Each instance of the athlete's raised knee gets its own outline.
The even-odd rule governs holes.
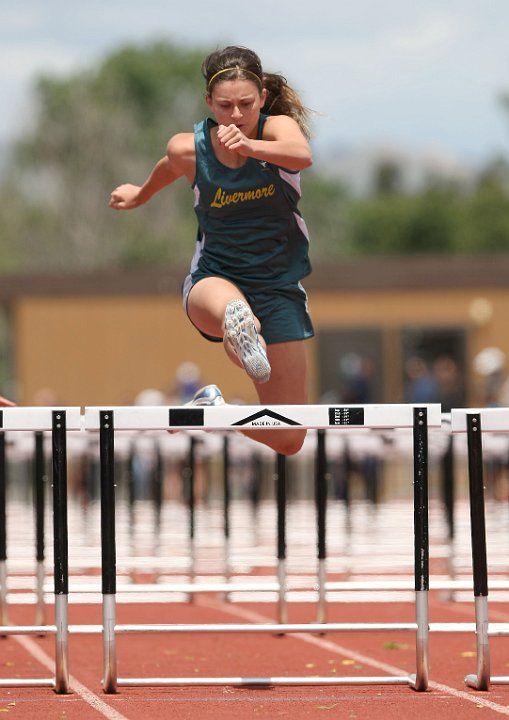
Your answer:
[[[284,455],[293,455],[299,452],[303,445],[305,440],[306,434],[305,430],[286,433],[282,432],[280,438],[277,443],[277,452]]]

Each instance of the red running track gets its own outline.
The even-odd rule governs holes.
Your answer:
[[[221,686],[187,687],[121,687],[117,694],[105,694],[102,689],[102,638],[98,635],[70,635],[70,695],[59,695],[49,688],[0,688],[0,711],[6,717],[48,720],[160,720],[168,718],[210,720],[248,718],[290,718],[294,720],[323,718],[402,718],[406,720],[490,718],[509,716],[509,686],[494,686],[486,693],[467,688],[462,678],[476,669],[475,637],[472,633],[430,634],[430,687],[421,694],[404,685],[372,685],[243,687]],[[304,676],[400,676],[415,672],[414,632],[392,631],[375,632],[353,631],[320,636],[307,634],[280,636],[261,634],[154,634],[118,635],[117,642],[118,677]],[[273,604],[225,603],[213,595],[199,595],[193,603],[117,604],[117,623],[148,623],[273,622],[277,613]],[[2,677],[53,677],[54,637],[11,636],[0,639]],[[331,622],[414,622],[414,603],[367,603],[329,603],[327,619]],[[430,622],[473,622],[473,604],[446,600],[439,592],[430,592]],[[68,618],[71,624],[101,623],[101,605],[70,605]],[[491,639],[492,673],[502,675],[509,673],[504,639]],[[314,622],[315,605],[294,603],[289,606],[289,622]],[[33,608],[18,605],[10,610],[12,623],[30,623]],[[489,608],[491,621],[509,622],[509,612],[499,603]]]

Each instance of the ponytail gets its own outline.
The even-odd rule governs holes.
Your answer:
[[[310,134],[310,110],[304,106],[297,92],[290,86],[289,86],[285,77],[278,73],[263,73],[263,86],[267,91],[267,99],[261,111],[268,115],[285,115],[293,118],[298,124],[305,137],[309,140]]]

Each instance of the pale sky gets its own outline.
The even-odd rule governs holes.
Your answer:
[[[318,0],[302,3],[291,0],[258,0],[254,3],[154,0],[88,0],[80,3],[60,0],[0,0],[0,143],[9,139],[30,120],[30,86],[37,73],[65,74],[75,69],[90,67],[123,43],[139,43],[166,38],[188,47],[203,47],[206,53],[225,44],[246,45],[258,51],[266,70],[281,71],[302,95],[305,103],[322,115],[315,121],[314,142],[317,150],[327,153],[337,148],[361,148],[384,142],[412,151],[439,150],[470,163],[481,163],[501,151],[509,156],[509,114],[503,111],[497,98],[509,89],[509,0],[429,0],[424,4],[403,0]]]

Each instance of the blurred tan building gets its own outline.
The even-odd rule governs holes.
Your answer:
[[[180,285],[185,273],[161,269],[84,275],[51,275],[4,277],[0,286],[3,391],[14,393],[19,404],[36,404],[43,395],[65,405],[129,405],[140,391],[149,387],[171,393],[176,370],[182,362],[192,360],[200,366],[204,383],[218,383],[226,398],[257,402],[253,389],[243,372],[227,361],[221,345],[206,342],[187,320],[181,304]],[[439,257],[366,259],[316,269],[305,282],[317,337],[307,343],[311,370],[311,402],[327,399],[355,401],[350,381],[354,375],[363,375],[364,384],[356,384],[362,401],[400,402],[405,400],[405,366],[410,357],[419,356],[432,366],[439,358],[450,358],[457,366],[460,378],[459,391],[464,404],[473,405],[484,403],[483,379],[474,374],[472,360],[486,346],[497,346],[509,357],[509,256],[497,257]]]

